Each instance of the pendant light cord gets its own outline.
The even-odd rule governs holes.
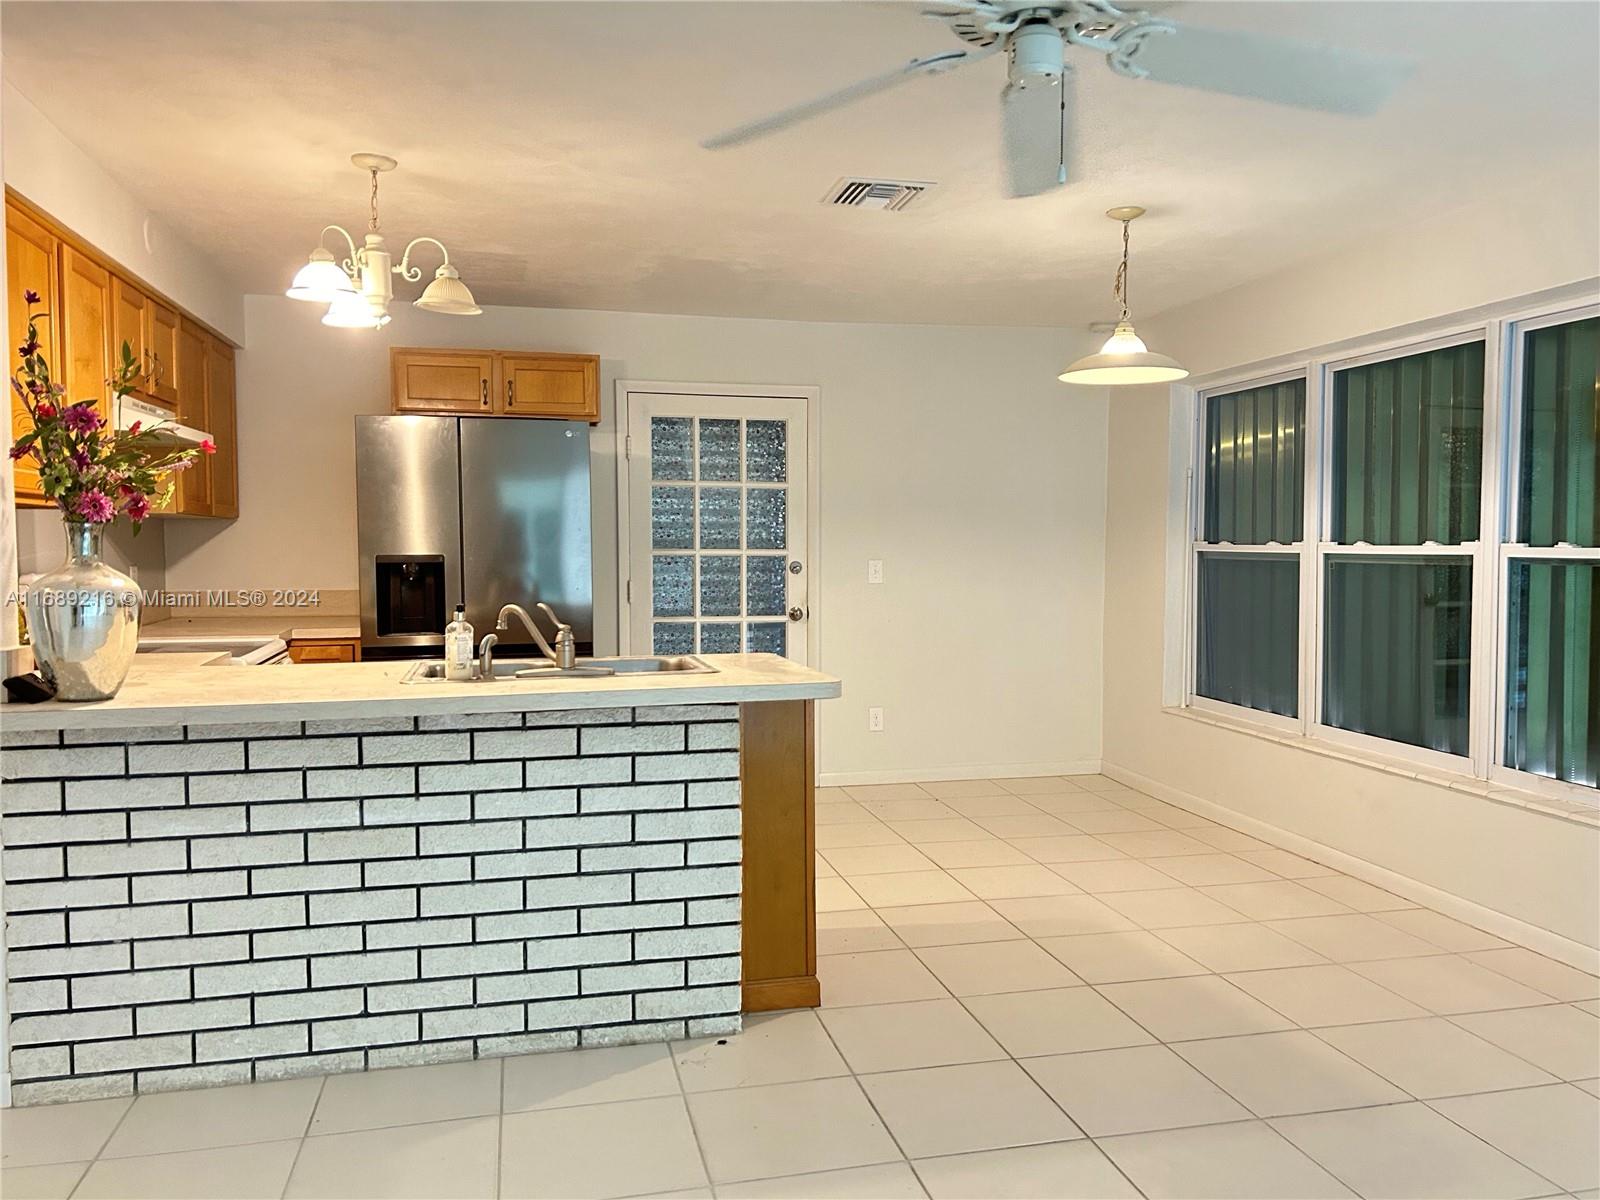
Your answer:
[[[1117,272],[1114,287],[1114,298],[1118,300],[1121,306],[1120,323],[1127,324],[1129,319],[1128,280],[1129,248],[1130,234],[1129,235],[1130,220],[1122,220],[1123,236],[1123,250],[1122,259]]]

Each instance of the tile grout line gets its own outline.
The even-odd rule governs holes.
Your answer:
[[[323,1076],[312,1104],[308,1111],[305,1124],[301,1132],[289,1170],[286,1175],[284,1185],[280,1192],[280,1200],[284,1200],[287,1196],[317,1112],[326,1089],[328,1076]]]

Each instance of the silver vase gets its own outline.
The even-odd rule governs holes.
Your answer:
[[[41,675],[54,687],[56,699],[64,701],[94,701],[112,698],[125,680],[137,649],[140,596],[136,581],[101,560],[104,525],[71,520],[65,522],[68,560],[60,568],[39,577],[29,588],[26,599],[29,632]]]

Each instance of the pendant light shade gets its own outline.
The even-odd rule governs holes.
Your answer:
[[[308,263],[297,272],[286,294],[289,298],[311,302],[329,304],[340,294],[354,294],[355,288],[349,276],[336,263],[332,254],[320,246],[310,254]]]
[[[1081,358],[1069,365],[1058,377],[1063,382],[1085,385],[1116,386],[1163,383],[1184,378],[1190,373],[1172,358],[1150,351],[1133,328],[1128,301],[1129,223],[1144,213],[1144,208],[1129,206],[1110,209],[1106,215],[1123,225],[1123,257],[1117,273],[1114,294],[1121,305],[1121,315],[1113,333],[1098,353]]]
[[[446,263],[436,270],[435,278],[414,303],[414,307],[432,312],[455,315],[479,315],[481,311],[470,291],[460,279],[459,273],[454,266]]]
[[[331,301],[327,312],[321,320],[324,325],[340,328],[373,329],[379,328],[389,321],[388,313],[377,313],[364,294],[353,291],[339,294]]]

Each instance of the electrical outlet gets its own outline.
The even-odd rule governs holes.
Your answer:
[[[867,584],[880,584],[884,583],[883,560],[873,559],[868,561],[867,568]]]
[[[880,707],[869,707],[868,714],[868,726],[869,732],[882,732],[884,728],[884,710]]]

